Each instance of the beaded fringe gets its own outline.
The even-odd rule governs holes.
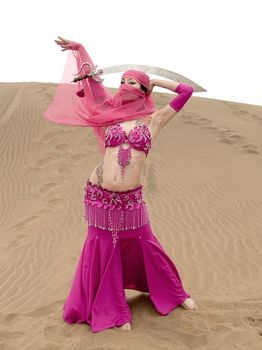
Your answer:
[[[112,209],[100,207],[98,207],[95,205],[85,204],[85,218],[88,222],[88,224],[97,227],[107,230],[114,231],[126,230],[131,229],[135,229],[149,223],[149,215],[146,203],[142,203],[138,208],[127,209],[117,208]]]

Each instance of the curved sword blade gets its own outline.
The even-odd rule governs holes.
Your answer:
[[[102,69],[104,74],[114,73],[117,72],[123,72],[128,69],[134,69],[136,68],[147,73],[149,73],[163,77],[177,82],[183,82],[187,83],[192,86],[193,86],[194,90],[194,92],[206,92],[207,90],[202,87],[186,77],[175,72],[158,67],[148,65],[134,64],[123,64],[121,65],[116,65],[103,68]]]

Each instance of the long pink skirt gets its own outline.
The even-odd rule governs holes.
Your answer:
[[[73,280],[69,294],[63,307],[63,319],[68,323],[89,323],[92,332],[99,332],[111,327],[118,327],[132,320],[131,311],[127,302],[124,289],[131,289],[143,292],[149,293],[149,297],[159,314],[166,315],[176,307],[184,302],[190,295],[184,290],[181,279],[175,265],[165,251],[152,231],[146,204],[143,198],[143,185],[128,191],[116,192],[104,189],[98,185],[92,183],[88,180],[85,189],[85,217],[88,222],[87,234]]]

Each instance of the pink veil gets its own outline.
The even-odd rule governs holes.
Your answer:
[[[53,98],[47,109],[43,112],[43,117],[53,122],[64,125],[92,127],[97,140],[100,152],[103,155],[105,151],[104,142],[104,138],[106,126],[120,122],[130,120],[141,118],[145,118],[151,114],[156,110],[151,94],[147,94],[139,92],[139,96],[134,100],[123,102],[121,95],[121,86],[118,92],[113,96],[101,81],[97,81],[90,77],[80,80],[76,82],[72,82],[75,74],[79,72],[82,64],[87,62],[94,66],[93,62],[83,45],[79,44],[78,50],[69,50],[61,80],[58,84]],[[130,69],[122,75],[134,78],[147,88],[149,87],[149,77],[145,72]],[[90,73],[90,69],[85,64],[81,71],[81,75]],[[135,89],[138,94],[138,89],[128,85],[129,91]]]

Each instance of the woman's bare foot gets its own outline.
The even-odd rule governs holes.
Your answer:
[[[119,327],[116,328],[120,329],[124,331],[130,331],[131,330],[131,326],[130,322],[127,323]]]
[[[198,306],[192,298],[187,298],[183,304],[181,304],[181,306],[188,310],[198,310],[199,308]]]

